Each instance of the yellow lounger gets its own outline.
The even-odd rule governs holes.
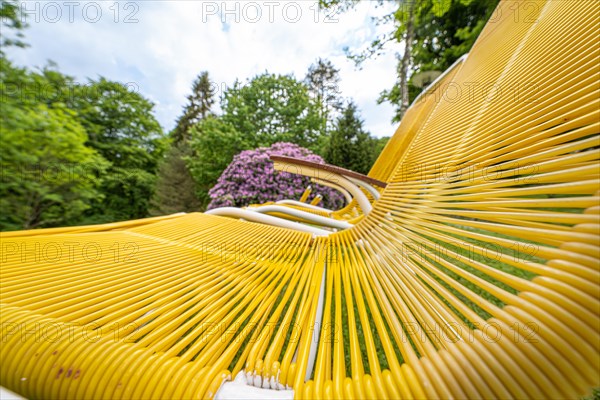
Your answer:
[[[290,229],[197,213],[99,226],[1,234],[0,320],[1,326],[0,385],[27,398],[127,399],[228,398],[239,393],[274,398],[356,399],[361,398],[579,398],[600,385],[600,171],[600,88],[599,3],[595,0],[501,1],[454,80],[464,92],[457,99],[437,102],[426,119],[371,175],[388,183],[371,212],[351,228],[322,237]]]

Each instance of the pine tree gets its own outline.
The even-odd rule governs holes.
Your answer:
[[[172,133],[175,143],[179,143],[190,139],[190,128],[201,120],[205,118],[212,113],[211,109],[215,102],[214,97],[213,89],[210,81],[208,71],[203,71],[194,81],[192,87],[192,94],[187,97],[189,103],[184,107],[183,114],[178,118],[176,126]]]
[[[187,212],[198,211],[202,206],[202,202],[198,199],[196,183],[186,163],[186,157],[194,157],[194,151],[190,148],[191,129],[200,122],[212,114],[211,109],[215,100],[208,73],[204,70],[194,81],[192,87],[192,94],[187,97],[188,102],[184,108],[183,113],[178,119],[176,126],[171,133],[174,142],[159,169],[155,191],[152,201],[151,214],[156,215],[161,215],[179,212]]]
[[[333,123],[335,116],[343,107],[343,103],[339,95],[340,91],[339,86],[340,79],[339,75],[339,71],[330,61],[319,58],[315,63],[310,66],[304,81],[307,85],[310,93],[312,97],[319,106],[320,116],[326,124],[325,130],[329,129]]]
[[[191,155],[192,151],[186,141],[172,146],[159,168],[158,178],[154,195],[151,203],[152,207],[150,211],[152,215],[165,215],[180,212],[191,212],[198,211],[200,207],[200,203],[196,196],[196,185],[186,165],[185,158]]]
[[[376,142],[363,127],[363,121],[360,119],[356,105],[352,102],[350,102],[337,120],[331,134],[328,146],[325,153],[325,157],[328,163],[362,173],[368,173],[377,155],[375,153]]]

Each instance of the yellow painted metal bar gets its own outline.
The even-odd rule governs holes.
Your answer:
[[[308,186],[305,190],[301,196],[299,200],[301,202],[307,202],[308,198],[310,195],[312,191],[312,187],[310,186]]]

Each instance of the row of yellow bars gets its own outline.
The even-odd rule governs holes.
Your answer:
[[[370,214],[350,229],[319,238],[292,230],[196,213],[88,227],[2,233],[0,384],[28,398],[125,399],[158,398],[213,398],[223,383],[243,372],[252,385],[292,391],[297,399],[423,398],[579,398],[600,385],[600,139],[600,4],[593,0],[501,1],[464,63],[443,88],[414,105],[371,172],[372,177],[389,182]]]

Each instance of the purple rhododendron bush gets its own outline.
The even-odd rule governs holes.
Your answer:
[[[310,198],[311,200],[317,194],[323,195],[323,201],[318,205],[332,209],[337,209],[343,207],[345,201],[342,195],[334,189],[311,183],[309,178],[291,173],[275,171],[273,167],[273,162],[269,159],[270,155],[278,155],[291,157],[319,163],[324,163],[323,159],[309,150],[291,143],[279,142],[267,148],[263,147],[253,150],[243,151],[234,157],[233,160],[221,175],[217,183],[209,192],[211,200],[208,209],[231,206],[236,207],[242,207],[247,205],[287,199],[298,200],[307,186],[311,185],[313,189]]]

